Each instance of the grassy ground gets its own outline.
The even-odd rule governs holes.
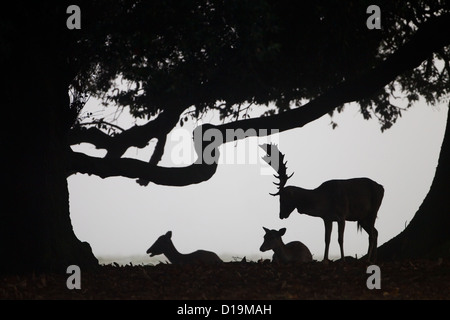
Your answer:
[[[181,299],[232,300],[327,299],[450,299],[450,260],[440,259],[379,263],[381,289],[368,289],[366,280],[374,274],[367,272],[368,264],[362,261],[330,262],[315,262],[304,264],[277,265],[267,262],[231,262],[213,266],[200,265],[190,266],[179,266],[167,264],[160,264],[153,266],[128,266],[118,267],[113,265],[101,266],[97,271],[85,272],[81,271],[81,289],[68,290],[66,282],[70,274],[48,274],[6,275],[0,276],[0,299],[138,299],[177,300]]]

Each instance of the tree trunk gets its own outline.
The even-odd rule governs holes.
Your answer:
[[[404,231],[383,245],[378,250],[378,260],[384,260],[422,258],[429,258],[450,257],[450,200],[449,202],[450,191],[450,113],[447,122],[446,129],[435,176],[430,190],[419,209],[410,223]]]
[[[62,67],[67,62],[61,52],[53,49],[59,44],[53,36],[43,37],[47,29],[35,31],[31,28],[24,28],[19,30],[4,47],[0,57],[5,64],[2,77],[8,81],[2,87],[2,115],[3,121],[1,129],[2,171],[2,181],[4,185],[1,192],[0,217],[0,272],[11,272],[52,271],[65,273],[69,265],[77,265],[82,269],[97,266],[98,262],[88,244],[77,239],[72,228],[69,210],[69,196],[67,182],[68,124],[66,120],[69,107],[67,68]]]

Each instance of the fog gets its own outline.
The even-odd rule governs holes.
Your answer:
[[[226,262],[244,258],[252,260],[271,257],[272,253],[258,251],[264,236],[263,226],[272,229],[287,228],[283,241],[301,241],[309,248],[315,260],[322,260],[324,251],[324,228],[322,219],[293,212],[287,220],[278,219],[279,198],[270,196],[276,189],[271,169],[259,158],[264,154],[257,146],[259,142],[275,142],[286,156],[288,173],[296,172],[287,184],[313,189],[326,180],[367,176],[385,187],[385,196],[375,225],[379,233],[378,244],[382,244],[401,232],[411,220],[429,190],[435,172],[447,116],[447,106],[430,107],[424,103],[417,103],[399,119],[392,128],[382,133],[377,120],[364,121],[355,104],[347,105],[343,113],[334,115],[333,120],[339,125],[333,131],[328,114],[306,126],[260,140],[253,138],[229,144],[222,148],[220,163],[214,176],[203,183],[182,187],[159,186],[152,183],[145,187],[138,185],[134,180],[120,177],[103,179],[82,174],[76,174],[68,178],[71,217],[74,230],[79,239],[90,243],[96,256],[104,263],[115,261],[147,264],[168,260],[163,256],[149,257],[144,253],[158,237],[171,229],[174,246],[183,254],[202,249],[217,252]],[[160,166],[184,166],[180,159],[184,154],[180,153],[180,143],[191,143],[180,137],[185,133],[190,134],[198,122],[190,120],[182,127],[175,128],[168,140]],[[355,222],[347,222],[344,241],[345,254],[359,257],[367,253],[368,237],[364,231],[357,232]],[[129,148],[125,156],[148,161],[155,144],[152,140],[146,149]],[[330,258],[339,257],[339,247],[337,241],[337,225],[334,223],[330,248]],[[105,152],[87,144],[72,149],[101,157]],[[107,111],[94,100],[84,110],[94,110],[95,115],[108,117]],[[124,115],[117,122],[123,126],[132,125],[130,118]],[[218,123],[215,114],[207,114],[202,121]]]

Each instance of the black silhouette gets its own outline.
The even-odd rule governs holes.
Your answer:
[[[69,30],[66,26],[68,1],[53,3],[42,1],[31,3],[12,2],[0,15],[0,63],[2,67],[2,117],[1,136],[3,183],[0,213],[0,270],[11,272],[45,270],[64,272],[68,265],[77,264],[84,270],[98,264],[89,245],[80,241],[74,234],[70,218],[67,177],[76,173],[92,174],[103,178],[118,176],[134,179],[142,185],[153,183],[172,186],[183,186],[206,181],[214,175],[218,163],[199,162],[185,167],[167,168],[159,165],[168,133],[187,117],[199,118],[205,111],[216,110],[226,122],[215,127],[223,133],[228,129],[255,129],[253,134],[264,135],[263,129],[277,129],[281,132],[299,127],[342,108],[346,102],[357,101],[365,118],[377,117],[383,130],[390,127],[403,111],[390,103],[396,87],[401,87],[410,104],[422,96],[429,104],[435,104],[448,94],[449,78],[450,11],[447,2],[408,2],[382,1],[382,30],[367,30],[366,1],[352,1],[348,6],[333,0],[325,5],[312,1],[202,1],[184,2],[80,0],[77,4],[81,10],[81,30]],[[448,252],[450,222],[448,200],[448,129],[435,182],[420,212],[389,250],[388,256],[439,256]],[[101,119],[83,119],[83,105],[89,96],[100,97],[121,107],[129,107],[133,117],[149,120],[145,124],[124,130]],[[121,157],[128,148],[145,146],[153,139],[157,141],[155,151],[148,162]],[[98,158],[72,151],[71,146],[86,142],[107,151],[106,156]],[[267,105],[273,102],[277,105],[261,117],[248,119],[246,104]],[[208,145],[195,141],[197,154]],[[125,89],[116,85],[119,78],[126,84]],[[309,101],[297,109],[291,107]]]
[[[283,263],[294,262],[308,262],[312,261],[312,256],[310,251],[304,244],[299,241],[294,241],[284,244],[282,237],[286,233],[286,228],[282,228],[279,230],[270,230],[264,227],[263,228],[265,232],[264,241],[259,250],[263,252],[270,250],[274,250],[274,254],[272,258],[272,262],[279,262]]]
[[[155,242],[146,252],[148,254],[152,257],[156,255],[164,254],[169,260],[173,264],[199,264],[197,263],[212,264],[221,263],[222,261],[214,252],[202,250],[198,250],[188,254],[183,254],[179,252],[175,247],[171,239],[172,235],[172,231],[168,231],[167,233],[159,237]]]
[[[338,222],[338,240],[340,247],[341,259],[344,259],[343,238],[346,221],[357,221],[359,228],[363,228],[369,235],[368,259],[372,261],[376,260],[377,239],[378,233],[374,226],[378,211],[384,195],[384,187],[368,178],[357,178],[345,180],[331,180],[323,183],[315,189],[310,190],[295,186],[286,186],[287,181],[290,177],[287,173],[286,161],[276,145],[266,145],[261,146],[269,155],[263,158],[277,171],[278,175],[274,175],[279,179],[278,187],[279,191],[272,196],[280,195],[280,219],[288,218],[292,211],[296,209],[301,214],[305,214],[322,218],[325,225],[325,248],[324,259],[328,260],[329,245],[333,221]]]

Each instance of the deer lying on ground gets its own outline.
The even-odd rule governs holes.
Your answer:
[[[175,247],[171,239],[172,233],[173,232],[169,231],[164,235],[160,236],[150,248],[145,252],[152,257],[156,255],[164,254],[167,258],[172,264],[200,264],[198,263],[209,264],[220,263],[223,261],[213,252],[202,250],[198,250],[194,252],[187,254],[183,254],[179,252]]]
[[[341,259],[344,259],[343,238],[346,221],[356,221],[358,230],[363,229],[369,234],[369,245],[367,257],[369,261],[376,261],[377,239],[378,233],[374,226],[375,222],[384,194],[384,187],[368,178],[357,178],[345,180],[331,180],[323,183],[315,189],[309,190],[294,186],[285,186],[288,180],[292,175],[288,176],[284,155],[279,151],[277,146],[265,144],[260,146],[269,154],[263,158],[279,174],[274,176],[279,180],[277,193],[271,195],[280,195],[280,219],[288,218],[292,211],[296,208],[299,213],[323,218],[325,228],[325,247],[324,260],[328,260],[329,244],[333,220],[338,222],[338,240],[340,247]]]
[[[312,257],[311,253],[307,247],[302,243],[298,241],[295,241],[284,244],[281,237],[285,234],[287,228],[283,228],[279,230],[270,230],[264,227],[262,228],[265,230],[264,241],[259,250],[263,252],[273,249],[274,253],[272,258],[272,262],[284,263],[293,262],[308,262],[312,261]]]

